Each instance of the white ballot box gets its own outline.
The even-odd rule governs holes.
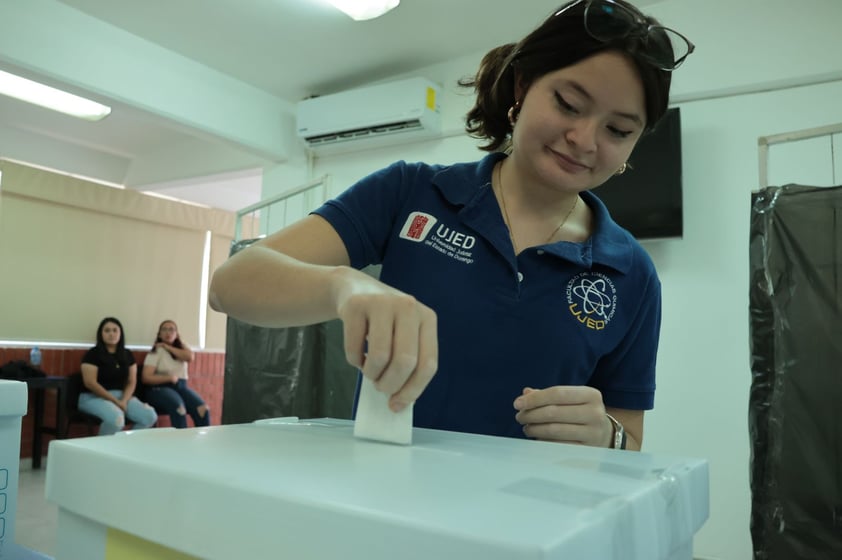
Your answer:
[[[145,559],[349,559],[384,560],[476,559],[689,560],[692,556],[692,538],[708,517],[708,465],[704,460],[414,428],[412,446],[393,445],[355,438],[351,421],[278,419],[247,424],[181,430],[156,429],[50,443],[46,493],[59,509],[56,560]]]
[[[5,558],[4,553],[12,550],[15,538],[15,522],[21,446],[20,448],[22,418],[27,412],[28,393],[26,383],[18,381],[0,379],[0,558]]]

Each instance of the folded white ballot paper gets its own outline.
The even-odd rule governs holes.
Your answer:
[[[411,444],[412,438],[413,405],[409,405],[403,410],[397,413],[393,412],[388,405],[390,396],[377,390],[371,380],[363,377],[356,413],[354,425],[354,437],[392,443],[407,445]]]

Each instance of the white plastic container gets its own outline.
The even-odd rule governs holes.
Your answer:
[[[414,428],[411,446],[378,443],[354,437],[351,421],[285,419],[180,430],[141,430],[112,436],[51,441],[45,494],[58,507],[57,560],[106,560],[105,550],[119,550],[132,559],[197,558],[216,560],[251,558],[406,560],[517,560],[691,560],[693,537],[708,517],[708,464],[702,460]]]
[[[3,550],[12,550],[15,536],[15,517],[17,506],[17,495],[20,458],[20,448],[22,416],[26,414],[27,408],[27,385],[23,382],[0,379],[0,557],[3,557]]]

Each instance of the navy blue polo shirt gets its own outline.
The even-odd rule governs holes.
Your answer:
[[[655,385],[655,363],[660,323],[660,284],[652,261],[639,244],[612,220],[602,202],[588,191],[580,194],[595,216],[593,236],[581,243],[561,242],[529,248],[516,257],[490,182],[494,166],[506,154],[494,153],[477,162],[446,166],[399,162],[366,177],[314,212],[329,221],[345,243],[353,267],[382,264],[380,280],[407,293],[434,310],[438,315],[439,370],[414,407],[414,424],[420,427],[524,438],[512,404],[525,387],[541,389],[557,385],[589,385],[601,391],[607,407],[643,410],[653,408]]]

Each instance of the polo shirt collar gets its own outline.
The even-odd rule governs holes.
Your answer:
[[[482,187],[490,186],[492,179],[492,174],[496,164],[507,157],[505,153],[495,152],[486,156],[478,162],[456,164],[444,167],[434,175],[432,180],[433,184],[447,201],[456,206],[466,206],[475,202],[481,195]]]
[[[611,267],[624,274],[631,268],[634,253],[631,236],[617,224],[610,216],[607,209],[600,199],[591,192],[585,191],[580,194],[583,200],[591,209],[594,215],[595,230],[589,238],[581,243],[572,243],[561,241],[542,248],[545,252],[577,263],[590,268],[595,264]],[[480,207],[492,190],[483,188],[491,185],[493,168],[496,163],[507,157],[505,153],[495,152],[486,156],[478,162],[445,166],[433,176],[432,183],[444,199],[453,205],[463,207],[459,214],[461,219],[468,225],[482,225],[478,229],[480,233],[486,233],[489,216],[485,206]],[[494,236],[491,240],[496,246],[501,241]]]

